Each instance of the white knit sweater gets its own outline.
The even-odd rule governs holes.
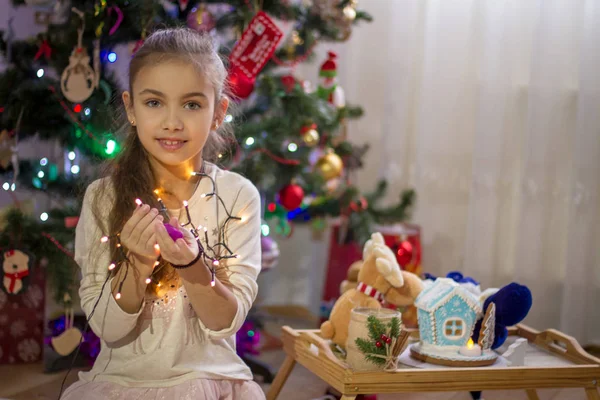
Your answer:
[[[227,245],[239,257],[225,262],[233,293],[238,301],[238,309],[231,326],[220,331],[208,330],[195,313],[182,284],[172,287],[160,298],[152,298],[147,295],[139,311],[133,315],[123,311],[112,296],[110,279],[102,291],[102,286],[107,276],[107,267],[111,261],[107,249],[97,256],[94,248],[100,245],[101,233],[91,212],[91,202],[100,181],[95,181],[87,189],[79,222],[76,230],[75,259],[81,268],[82,278],[79,292],[82,308],[88,317],[99,296],[100,300],[90,322],[91,329],[101,338],[101,351],[90,372],[80,372],[80,379],[86,381],[111,381],[125,386],[146,387],[162,387],[175,385],[189,379],[202,378],[251,380],[252,375],[249,369],[237,355],[235,348],[235,335],[242,325],[257,294],[256,279],[261,267],[260,230],[260,198],[257,190],[250,181],[237,174],[222,170],[207,162],[207,173],[215,180],[218,193],[224,204],[218,204],[219,209],[217,222],[217,197],[200,197],[213,189],[209,179],[203,178],[189,201],[189,210],[195,226],[207,226],[210,241],[215,244],[216,228],[226,219],[225,206],[232,215],[243,216],[243,221],[230,221],[226,233]],[[168,210],[172,216],[179,216],[181,222],[186,222],[185,210]]]

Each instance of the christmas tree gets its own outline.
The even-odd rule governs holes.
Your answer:
[[[5,212],[3,226],[0,231],[0,244],[3,248],[22,247],[30,249],[38,260],[46,260],[56,302],[62,302],[64,293],[74,293],[76,272],[71,252],[82,189],[99,176],[101,162],[118,156],[120,138],[115,128],[121,109],[120,93],[123,88],[111,64],[129,62],[117,56],[118,45],[128,45],[132,53],[149,33],[158,28],[184,25],[213,36],[229,66],[229,80],[238,110],[227,117],[226,122],[234,125],[236,138],[229,151],[220,156],[221,167],[238,172],[251,179],[260,190],[264,203],[263,235],[269,235],[271,225],[277,234],[290,235],[292,223],[309,221],[318,222],[329,216],[343,217],[355,241],[364,242],[370,235],[373,225],[406,220],[415,192],[405,190],[396,206],[378,208],[377,203],[385,194],[386,182],[380,182],[371,194],[363,194],[348,178],[350,171],[360,167],[367,147],[355,146],[345,139],[348,121],[361,116],[362,108],[348,104],[336,80],[336,55],[331,53],[322,61],[319,86],[300,80],[294,74],[295,65],[312,60],[316,44],[347,40],[358,23],[372,20],[368,14],[357,9],[356,0],[204,0],[199,2],[162,0],[148,1],[108,0],[13,0],[15,6],[34,7],[36,23],[45,25],[44,32],[25,41],[15,41],[12,20],[7,31],[1,32],[0,47],[7,68],[0,75],[0,165],[4,180],[3,189],[15,195],[15,207]],[[18,144],[32,137],[57,144],[64,150],[60,156],[24,160],[18,158]],[[17,201],[21,189],[33,190],[56,201],[60,206],[33,214]],[[262,57],[245,57],[249,52],[259,51]],[[263,39],[261,47],[255,46],[258,37]]]

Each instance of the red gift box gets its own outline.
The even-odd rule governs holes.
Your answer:
[[[27,284],[18,294],[9,294],[4,290],[0,290],[0,364],[20,364],[38,362],[42,360],[43,350],[43,336],[45,313],[45,290],[46,282],[44,268],[35,268],[30,271]]]
[[[340,295],[340,285],[347,277],[348,270],[353,263],[362,259],[362,248],[354,241],[339,243],[340,224],[333,224],[331,231],[331,237],[324,290],[322,298],[321,315],[322,319],[327,319],[335,301]],[[396,224],[398,225],[382,226],[376,227],[375,230],[383,235],[386,245],[393,250],[402,269],[420,276],[422,275],[421,264],[422,254],[420,226],[412,224]],[[402,310],[403,323],[409,327],[417,327],[416,309],[412,306]]]

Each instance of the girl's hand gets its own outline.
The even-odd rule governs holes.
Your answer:
[[[178,220],[173,217],[169,223],[173,226],[178,228],[183,235],[183,238],[178,239],[175,241],[170,237],[166,229],[162,223],[154,226],[156,238],[159,245],[162,258],[172,264],[177,265],[186,265],[193,261],[199,254],[199,245],[192,233],[185,229],[181,229]]]
[[[154,226],[158,225],[162,226],[163,220],[163,216],[159,214],[157,209],[153,208],[146,204],[137,207],[128,221],[126,222],[120,235],[121,244],[126,247],[128,251],[138,258],[143,264],[153,264],[157,257],[157,251],[154,246],[157,242]]]

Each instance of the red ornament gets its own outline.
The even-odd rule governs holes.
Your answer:
[[[281,189],[279,193],[279,203],[285,208],[289,211],[293,210],[297,208],[301,205],[304,198],[304,190],[299,186],[295,184],[290,184]]]
[[[382,334],[380,338],[381,338],[381,340],[385,341],[387,340],[387,336],[384,334]]]
[[[260,11],[253,18],[243,33],[241,38],[234,47],[230,55],[230,64],[238,69],[248,78],[254,80],[265,65],[272,57],[278,44],[283,37],[283,33],[265,12]]]
[[[272,213],[276,211],[276,204],[274,203],[270,203],[268,206],[268,211]]]
[[[294,88],[296,84],[296,80],[293,75],[286,75],[281,77],[281,81],[285,88],[286,92],[290,93]]]
[[[391,338],[386,338],[385,340],[386,344],[391,344],[392,340]]]
[[[382,343],[378,341],[376,343],[376,347],[378,348],[382,347]]]
[[[79,217],[77,216],[72,216],[68,217],[65,217],[64,220],[64,224],[66,228],[74,228],[77,226],[79,219]]]
[[[397,253],[398,256],[397,259],[401,267],[404,267],[410,264],[413,260],[413,256],[414,254],[413,249],[413,245],[409,242],[405,240],[401,242],[398,248]]]
[[[74,106],[74,110],[76,113],[80,113],[82,109],[82,108],[81,104],[77,104]]]
[[[238,69],[234,67],[229,72],[228,79],[232,94],[236,97],[241,99],[245,99],[249,97],[252,93],[254,89],[255,80],[249,78],[243,73]]]

